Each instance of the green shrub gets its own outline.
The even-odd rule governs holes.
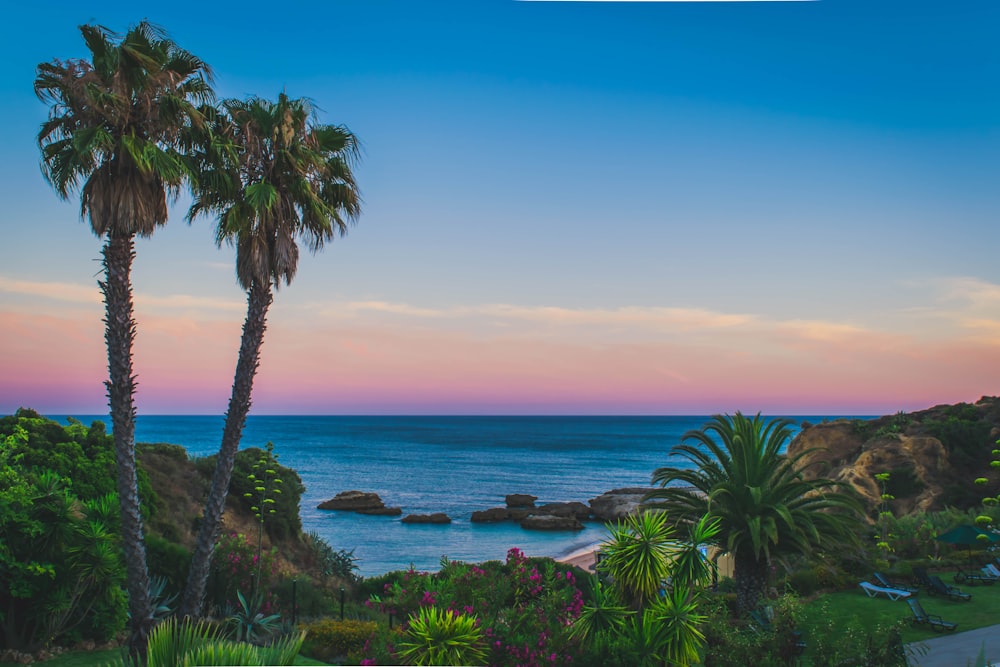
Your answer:
[[[375,631],[377,623],[369,621],[345,620],[343,621],[327,619],[298,626],[307,633],[302,652],[323,662],[341,662],[348,654],[361,652]]]
[[[115,516],[116,499],[109,495],[81,501],[70,489],[70,483],[60,473],[37,465],[25,466],[23,452],[32,439],[32,432],[44,431],[55,438],[56,432],[46,420],[24,417],[13,422],[3,419],[10,433],[0,437],[0,611],[0,647],[31,651],[52,643],[85,639],[106,640],[122,629],[125,619],[125,599],[120,587],[125,575],[116,529],[107,519]]]
[[[145,539],[147,558],[147,566],[151,575],[164,577],[167,582],[167,591],[176,593],[182,590],[186,583],[191,557],[191,552],[183,546],[167,540],[156,535],[148,534]]]
[[[350,581],[354,581],[358,578],[355,572],[358,568],[353,550],[336,550],[316,532],[310,532],[307,537],[306,542],[310,549],[315,568],[325,577],[337,577]]]

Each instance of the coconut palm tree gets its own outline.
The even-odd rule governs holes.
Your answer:
[[[199,181],[188,219],[203,213],[217,215],[217,241],[236,245],[236,279],[247,292],[247,311],[237,365],[219,453],[179,613],[192,617],[200,614],[213,551],[216,544],[235,459],[251,403],[252,389],[273,292],[283,282],[289,285],[296,272],[299,254],[297,239],[315,253],[336,236],[346,234],[348,224],[360,214],[360,197],[351,168],[359,152],[355,136],[344,127],[316,123],[310,102],[280,94],[276,103],[258,98],[225,101],[213,127],[198,156]]]
[[[851,525],[860,519],[860,503],[840,484],[825,478],[806,479],[801,461],[808,451],[789,458],[782,453],[791,435],[789,419],[765,421],[759,414],[751,419],[738,412],[733,416],[714,416],[702,429],[690,431],[683,436],[681,444],[671,448],[670,456],[684,459],[692,465],[681,467],[661,467],[654,472],[652,480],[663,487],[647,494],[650,504],[683,521],[693,522],[706,515],[719,521],[719,545],[734,557],[738,608],[742,613],[754,609],[767,584],[768,569],[776,559],[789,554],[806,553],[833,540],[855,540]]]
[[[135,388],[132,359],[134,333],[131,275],[135,236],[147,237],[167,221],[168,199],[177,194],[187,175],[179,149],[184,133],[199,123],[198,106],[212,100],[211,71],[205,63],[177,46],[161,29],[143,20],[120,37],[98,24],[79,27],[91,58],[39,63],[34,84],[36,95],[50,107],[49,118],[41,126],[38,136],[44,176],[63,200],[79,189],[82,217],[88,219],[95,234],[104,240],[103,257],[104,279],[99,282],[106,306],[106,338],[109,368],[108,393],[117,464],[117,482],[130,609],[131,647],[144,647],[152,616],[137,484],[134,444]]]

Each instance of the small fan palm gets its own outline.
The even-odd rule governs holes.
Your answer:
[[[686,432],[681,444],[671,448],[670,456],[686,460],[690,465],[683,467],[661,467],[654,472],[653,483],[663,486],[647,495],[651,505],[692,524],[707,515],[719,523],[719,546],[734,556],[738,607],[742,613],[754,609],[767,584],[768,568],[774,560],[785,555],[809,552],[812,548],[840,540],[850,541],[855,538],[850,526],[859,519],[860,505],[856,498],[836,482],[822,478],[807,479],[803,474],[802,458],[811,452],[803,452],[794,457],[786,457],[782,452],[791,435],[790,421],[782,419],[766,421],[759,414],[752,418],[737,413],[733,416],[715,416],[703,429]]]

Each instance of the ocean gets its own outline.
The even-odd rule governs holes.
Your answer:
[[[601,541],[607,534],[603,526],[594,522],[578,533],[528,531],[515,524],[471,524],[471,512],[504,505],[504,496],[515,492],[536,495],[539,503],[576,501],[585,502],[613,488],[648,486],[654,468],[670,464],[668,453],[686,431],[704,426],[707,416],[635,417],[446,417],[250,416],[242,439],[243,448],[273,443],[280,463],[297,470],[306,488],[300,507],[304,531],[317,533],[336,549],[354,550],[361,576],[371,576],[412,566],[420,570],[437,570],[442,557],[472,562],[504,558],[508,549],[516,546],[530,556],[561,556]],[[194,458],[217,452],[224,422],[222,416],[138,416],[135,435],[138,442],[179,444]],[[403,514],[444,512],[453,519],[449,525],[405,525],[400,518],[318,510],[316,505],[346,490],[377,492],[387,506],[402,507]],[[796,429],[802,421],[817,422],[829,417],[793,416]],[[108,417],[77,416],[84,424],[98,418],[110,426]]]

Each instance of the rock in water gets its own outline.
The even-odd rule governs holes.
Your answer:
[[[423,524],[447,524],[451,523],[451,518],[444,513],[434,513],[430,514],[412,514],[408,515],[402,519],[402,523]]]
[[[500,522],[509,519],[509,514],[507,508],[501,507],[486,510],[473,512],[471,518],[471,522],[484,523]]]
[[[533,507],[537,498],[536,496],[525,494],[511,494],[504,497],[507,508],[522,508]]]
[[[550,530],[554,531],[565,530],[581,530],[585,527],[574,516],[532,515],[522,520],[521,523],[522,528],[536,530]]]
[[[621,520],[638,509],[646,493],[653,490],[652,488],[623,488],[610,491],[590,500],[590,509],[595,518],[605,521],[617,521]]]
[[[398,515],[402,513],[401,508],[387,508],[378,494],[374,493],[352,490],[339,493],[332,499],[320,503],[316,508],[327,510],[352,511],[364,514],[379,515]]]
[[[543,505],[535,510],[532,514],[541,515],[549,515],[561,517],[573,517],[579,520],[585,520],[589,518],[591,513],[591,508],[586,504],[574,501],[566,503],[550,503]]]

